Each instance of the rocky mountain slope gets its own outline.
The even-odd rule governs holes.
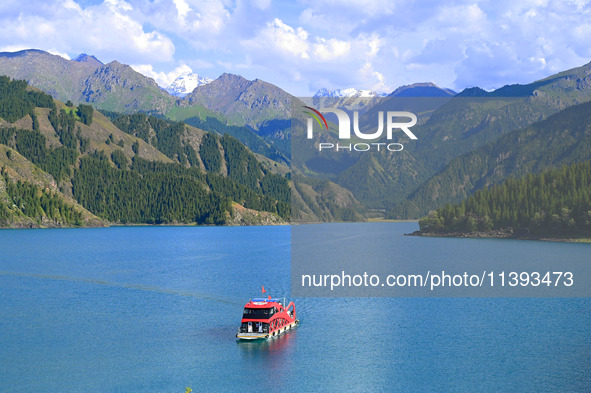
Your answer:
[[[24,50],[17,52],[0,52],[0,75],[6,75],[12,78],[27,80],[31,86],[38,88],[63,102],[70,100],[75,103],[91,103],[95,108],[121,112],[134,112],[138,111],[157,112],[162,112],[175,105],[176,98],[172,96],[158,86],[154,80],[134,71],[131,67],[115,61],[104,65],[94,57],[83,54],[72,60],[67,60],[59,56],[38,50]]]

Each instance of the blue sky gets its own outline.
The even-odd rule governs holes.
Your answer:
[[[72,58],[82,52],[95,55],[103,62],[118,60],[155,79],[162,86],[168,84],[179,74],[192,71],[213,79],[225,72],[240,74],[249,79],[259,78],[277,85],[295,95],[307,96],[323,87],[368,89],[389,92],[401,85],[427,81],[457,90],[472,86],[490,89],[513,83],[526,83],[591,61],[591,0],[548,1],[544,0],[451,1],[373,0],[306,0],[278,1],[274,0],[230,1],[157,0],[149,1],[123,0],[45,0],[41,1],[3,0],[0,9],[0,50],[5,52],[34,47]]]

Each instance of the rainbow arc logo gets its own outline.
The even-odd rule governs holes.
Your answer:
[[[317,110],[311,107],[307,106],[302,106],[305,108],[311,110],[309,111],[303,111],[304,113],[309,115],[313,117],[319,125],[322,130],[323,123],[326,130],[328,130],[328,125],[326,120],[322,114]],[[310,136],[311,127],[308,127],[308,138],[312,137]],[[322,122],[319,120],[322,119]]]

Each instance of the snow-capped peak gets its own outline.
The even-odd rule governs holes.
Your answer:
[[[192,92],[196,87],[207,84],[213,81],[213,79],[202,77],[195,73],[190,73],[181,75],[174,80],[166,89],[169,93],[176,96],[183,97],[188,94]]]

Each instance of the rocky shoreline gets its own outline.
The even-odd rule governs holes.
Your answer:
[[[534,235],[530,234],[528,229],[523,229],[505,228],[503,229],[499,229],[487,231],[461,232],[435,232],[413,231],[415,232],[405,234],[405,236],[439,237],[462,238],[479,238],[483,239],[487,238],[494,239],[507,239],[528,240],[551,241],[571,242],[576,241],[587,241],[590,239],[583,237],[578,237],[574,236],[568,237],[548,236]]]
[[[40,220],[36,220],[29,217],[21,217],[8,222],[0,222],[0,229],[29,229],[52,228],[92,228],[118,226],[196,226],[196,223],[173,222],[157,224],[139,223],[127,223],[109,222],[96,217],[87,218],[79,225],[72,225],[57,221],[48,219],[44,217]],[[259,211],[246,208],[236,203],[233,203],[231,211],[227,216],[227,220],[225,224],[220,226],[258,226],[281,225],[286,225],[290,224],[277,215],[269,212]]]
[[[410,236],[441,237],[471,238],[519,238],[530,237],[528,231],[521,231],[517,232],[512,229],[500,229],[496,230],[485,231],[463,232],[434,232],[416,231],[412,233],[404,234]]]

